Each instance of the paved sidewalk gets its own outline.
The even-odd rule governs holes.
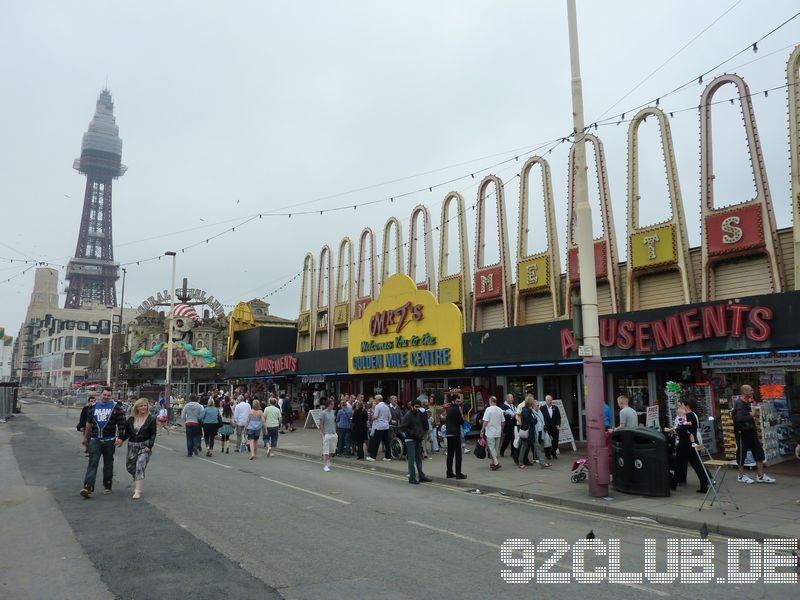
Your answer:
[[[423,466],[427,475],[439,483],[463,488],[467,491],[478,489],[483,493],[498,493],[545,503],[634,518],[650,518],[662,524],[694,530],[706,523],[710,532],[732,537],[761,538],[787,537],[800,538],[800,506],[794,501],[800,498],[800,461],[785,462],[767,470],[777,481],[776,485],[737,483],[735,469],[729,470],[725,481],[732,492],[738,505],[738,510],[729,504],[698,510],[704,497],[695,492],[698,485],[693,471],[689,469],[689,484],[675,492],[670,497],[654,498],[623,494],[610,488],[610,496],[601,500],[588,496],[588,483],[573,484],[569,479],[572,462],[583,455],[580,448],[574,453],[564,445],[562,453],[549,470],[534,466],[524,470],[517,469],[508,454],[501,462],[503,468],[494,472],[489,469],[489,460],[477,460],[471,452],[463,457],[463,470],[469,479],[461,481],[445,478],[445,458],[442,453],[434,454],[432,460],[425,460]],[[299,429],[279,436],[278,451],[320,459],[321,444],[319,431],[315,429]],[[404,475],[407,471],[406,459],[383,463],[380,452],[377,462],[360,461],[353,458],[333,458],[334,471],[337,464]],[[474,439],[467,445],[474,448]]]

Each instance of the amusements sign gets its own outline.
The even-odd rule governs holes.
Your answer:
[[[396,274],[388,279],[382,288],[379,298],[365,307],[362,317],[351,321],[348,344],[348,373],[389,373],[463,369],[463,351],[461,314],[457,306],[451,303],[439,303],[431,292],[419,289],[411,278],[402,274]]]

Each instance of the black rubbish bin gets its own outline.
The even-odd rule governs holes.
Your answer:
[[[612,486],[615,490],[625,493],[647,496],[670,496],[670,480],[666,437],[660,432],[642,427],[631,429],[623,429],[613,432],[611,436],[612,450]]]

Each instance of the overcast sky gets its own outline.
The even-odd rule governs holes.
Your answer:
[[[178,276],[229,304],[267,294],[300,271],[304,254],[329,243],[335,251],[343,235],[356,239],[364,225],[380,231],[389,216],[399,217],[407,240],[409,213],[418,202],[429,207],[437,225],[444,194],[455,188],[473,205],[479,179],[491,171],[508,183],[505,196],[512,264],[515,259],[518,185],[514,179],[531,148],[572,131],[566,0],[514,1],[296,2],[140,2],[6,0],[0,22],[0,79],[0,197],[3,229],[0,256],[66,264],[75,250],[86,179],[71,168],[105,80],[113,95],[128,173],[113,184],[115,259],[127,263],[199,242],[253,215],[302,204],[294,210],[322,209],[371,201],[434,185],[438,187],[393,201],[324,215],[264,218],[178,255]],[[723,61],[797,12],[797,0],[643,1],[578,1],[578,11],[586,121],[594,120],[731,6],[732,10],[613,110],[610,116],[648,102]],[[778,227],[791,226],[786,89],[753,99]],[[714,108],[716,192],[719,204],[734,203],[754,196],[738,105]],[[786,61],[800,37],[800,17],[713,74],[734,70],[756,91],[785,84]],[[691,244],[699,244],[699,117],[695,110],[676,114],[671,123]],[[620,259],[625,257],[627,165],[627,124],[598,128],[605,146]],[[666,219],[668,211],[656,124],[648,122],[642,128],[642,223]],[[33,271],[4,283],[23,268],[0,259],[0,323],[16,336],[32,290]],[[125,302],[134,306],[169,283],[169,263],[163,260],[128,266]],[[562,262],[566,240],[567,144],[559,144],[547,157],[551,164]],[[300,296],[298,280],[268,298],[274,315],[297,317]],[[667,112],[697,106],[704,86],[696,84],[660,102]],[[534,199],[531,251],[544,249],[539,203]],[[470,258],[474,260],[475,212],[468,211]],[[442,187],[436,184],[472,173],[476,175]],[[366,190],[314,202],[320,198],[371,186]],[[719,91],[718,100],[734,95],[731,87]],[[516,155],[520,162],[490,167]]]

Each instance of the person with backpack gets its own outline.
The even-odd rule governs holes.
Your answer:
[[[753,484],[754,480],[744,473],[744,463],[749,450],[752,454],[757,466],[757,482],[770,484],[775,482],[775,479],[765,474],[763,464],[765,457],[762,445],[759,441],[754,418],[752,414],[751,405],[754,401],[753,396],[753,388],[749,385],[742,385],[740,389],[741,399],[736,401],[732,410],[732,417],[737,449],[736,455],[738,467],[738,483]]]

